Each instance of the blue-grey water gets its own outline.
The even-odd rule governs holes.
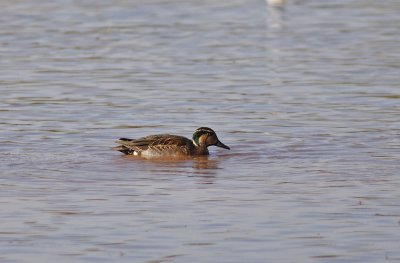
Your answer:
[[[261,0],[197,1],[123,1],[22,0],[0,2],[0,263],[77,262],[400,262],[400,3],[396,0],[375,1],[369,0],[287,0],[283,5],[273,5]],[[143,160],[127,157],[110,149],[118,137],[134,138],[157,133],[173,133],[189,137],[200,126],[210,126],[231,150],[210,147],[210,157],[170,161]]]

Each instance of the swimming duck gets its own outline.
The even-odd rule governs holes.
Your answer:
[[[215,146],[227,149],[231,148],[220,142],[215,132],[211,128],[205,127],[201,127],[196,129],[191,140],[185,137],[167,134],[152,135],[136,139],[121,138],[115,142],[121,145],[112,148],[128,155],[138,155],[146,157],[168,157],[187,156],[208,155],[209,153],[207,146]]]

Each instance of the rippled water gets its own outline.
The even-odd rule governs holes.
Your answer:
[[[288,0],[281,6],[269,6],[263,1],[73,1],[9,1],[0,3],[0,169],[0,262],[395,262],[400,261],[400,96],[399,77],[400,5],[398,1],[342,0],[326,1]],[[231,151],[212,147],[210,157],[171,161],[142,160],[125,156],[111,150],[115,139],[169,132],[189,137],[200,126],[211,126]]]

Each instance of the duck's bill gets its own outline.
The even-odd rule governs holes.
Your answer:
[[[215,145],[215,146],[223,148],[230,150],[230,147],[229,147],[221,142],[219,140]]]

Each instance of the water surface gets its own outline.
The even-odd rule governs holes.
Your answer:
[[[143,1],[17,1],[1,4],[0,29],[0,188],[0,262],[321,262],[400,262],[400,179],[399,175],[400,147],[400,102],[399,77],[400,6],[397,1],[287,1],[283,6],[268,6],[264,1]],[[200,126],[210,126],[231,150],[211,148],[211,155],[187,160],[165,161],[143,160],[125,156],[111,150],[118,137],[137,137],[157,133],[173,133],[189,137]]]

